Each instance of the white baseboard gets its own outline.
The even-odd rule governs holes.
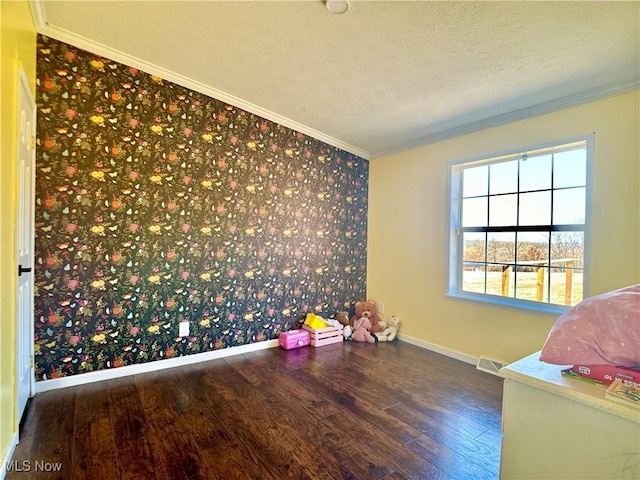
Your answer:
[[[34,394],[56,389],[86,384],[106,380],[182,366],[271,348],[278,347],[278,340],[266,341],[190,355],[145,363],[91,372],[49,380],[35,382]],[[398,340],[471,364],[476,365],[479,358],[403,334],[398,334]],[[12,445],[11,456],[16,445]],[[17,444],[17,433],[15,442]],[[0,480],[4,479],[0,475]]]
[[[477,365],[478,358],[471,355],[428,342],[403,334],[397,334],[398,340],[435,352],[473,365]]]
[[[2,467],[0,471],[0,480],[4,480],[6,475],[9,464],[11,461],[15,450],[16,444],[17,446],[19,440],[19,436],[18,432],[15,432],[12,438],[10,443],[9,448],[2,462]]]
[[[109,369],[102,370],[49,380],[36,381],[34,394],[56,389],[74,386],[143,373],[167,369],[240,354],[272,348],[278,346],[278,340],[270,340],[249,344],[179,357]]]

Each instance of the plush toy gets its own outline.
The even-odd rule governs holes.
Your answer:
[[[353,341],[363,342],[374,343],[378,340],[368,331],[371,327],[371,322],[369,318],[365,316],[363,316],[356,321],[354,325],[354,331],[352,337]]]
[[[366,301],[357,301],[355,308],[355,315],[351,319],[351,324],[355,331],[355,325],[356,321],[362,317],[366,317],[370,320],[371,324],[370,333],[376,333],[382,330],[379,324],[380,318],[377,312],[376,303],[370,299]]]
[[[343,327],[343,336],[345,341],[347,341],[352,340],[353,330],[351,326],[349,325],[347,325]]]
[[[400,320],[397,316],[393,316],[386,320],[381,320],[380,324],[383,328],[383,330],[376,334],[378,341],[383,342],[389,342],[395,340],[397,335],[398,330],[400,326]]]
[[[336,318],[339,323],[343,325],[343,336],[345,340],[351,340],[352,335],[353,333],[353,329],[350,323],[349,319],[348,312],[344,311],[339,311]]]
[[[337,313],[336,319],[344,326],[350,325],[349,319],[348,312],[344,311],[341,311]]]

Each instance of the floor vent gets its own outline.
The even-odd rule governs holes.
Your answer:
[[[480,356],[478,360],[476,367],[479,370],[492,374],[499,376],[503,376],[498,371],[506,365],[501,362],[484,357]]]

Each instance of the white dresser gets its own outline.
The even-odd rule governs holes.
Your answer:
[[[561,375],[562,367],[539,362],[540,351],[501,369],[501,373],[505,378],[504,387],[502,425],[503,435],[500,476],[501,480],[530,479],[542,480],[561,479],[599,480],[620,479],[640,479],[640,409],[613,402],[605,398],[605,388]]]

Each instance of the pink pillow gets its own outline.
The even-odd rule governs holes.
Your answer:
[[[640,285],[635,285],[585,299],[561,315],[554,324],[542,349],[540,360],[547,363],[562,365],[609,365],[631,367],[640,366]]]

